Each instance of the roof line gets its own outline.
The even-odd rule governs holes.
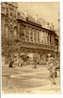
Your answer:
[[[22,19],[16,19],[19,21],[26,22],[24,23],[29,24],[39,28],[44,29],[50,32],[56,32],[53,30],[51,30],[43,27],[39,24],[35,23],[31,21],[26,21]]]

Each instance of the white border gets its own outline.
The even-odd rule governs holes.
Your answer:
[[[1,65],[0,67],[0,94],[1,92]],[[0,24],[0,35],[1,33],[1,22]],[[1,57],[1,50],[0,52],[0,59]],[[0,43],[1,41],[1,35],[0,37]],[[0,45],[0,51],[1,49],[1,43]],[[1,14],[0,15],[0,21],[1,19]],[[1,59],[0,61],[0,66],[1,64]],[[1,13],[1,9],[0,12]]]
[[[0,0],[3,2],[7,2],[5,1],[10,2],[57,2],[62,0]]]
[[[61,77],[61,92],[63,95],[63,0],[61,0],[60,7],[60,72],[61,74],[60,73]]]
[[[44,97],[45,98],[45,97],[48,97],[49,98],[49,97],[52,97],[53,98],[53,97],[56,97],[59,98],[59,97],[61,98],[63,96],[63,0],[1,0],[1,2],[6,2],[7,1],[7,2],[60,2],[60,51],[61,53],[60,53],[60,71],[62,72],[60,74],[61,74],[61,92],[62,94],[58,94],[58,95],[54,94],[51,96],[49,94],[46,96],[46,95],[3,95],[1,96],[2,98],[13,98],[13,97],[18,98],[18,97],[21,98],[21,97],[27,97],[27,98],[29,97],[32,98],[32,97],[40,97],[41,98],[41,97]],[[1,65],[1,51],[0,51],[0,65]],[[0,50],[1,50],[1,43],[0,43]],[[2,41],[0,40],[0,42]],[[0,28],[1,31],[1,28]],[[1,36],[0,37],[1,38]],[[59,95],[61,95],[59,96]],[[1,18],[1,17],[0,18]],[[1,27],[1,26],[0,26]],[[1,71],[0,71],[1,72]],[[1,79],[1,78],[0,79]]]

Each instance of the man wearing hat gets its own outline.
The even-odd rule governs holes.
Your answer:
[[[55,61],[51,54],[48,54],[48,60],[47,65],[49,73],[49,79],[53,82],[51,83],[55,85],[56,84],[55,79]]]

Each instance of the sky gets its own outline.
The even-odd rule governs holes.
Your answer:
[[[59,2],[22,2],[18,3],[18,10],[21,14],[22,12],[25,13],[26,16],[29,15],[33,16],[35,19],[40,19],[41,18],[45,20],[46,22],[53,23],[56,31],[59,30],[59,24],[58,20],[60,16],[60,6]]]

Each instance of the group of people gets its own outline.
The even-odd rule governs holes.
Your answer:
[[[22,67],[24,61],[23,60],[20,55],[13,55],[15,56],[10,56],[9,68],[10,66],[11,68],[15,66],[21,66]]]
[[[49,76],[50,82],[51,80],[54,85],[56,84],[55,79],[57,77],[57,73],[56,69],[57,65],[55,58],[50,54],[48,54],[48,59],[46,64],[47,66],[47,68],[49,72]],[[24,62],[20,56],[16,56],[12,57],[11,55],[10,64],[9,62],[9,67],[14,67],[14,64],[16,67],[16,63],[17,65],[22,67],[24,63]],[[36,64],[35,62],[34,68],[36,68]]]

